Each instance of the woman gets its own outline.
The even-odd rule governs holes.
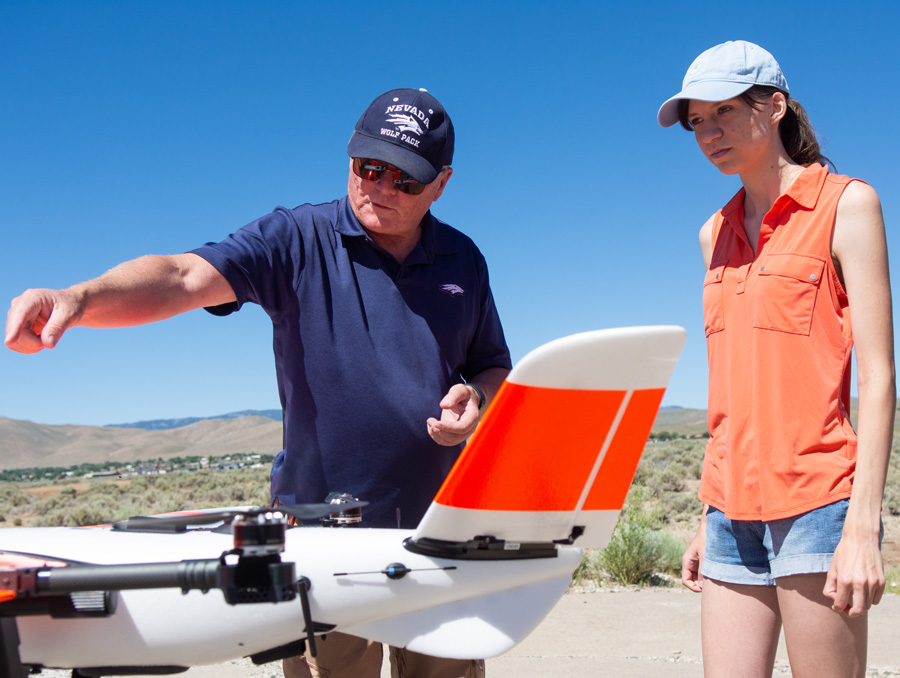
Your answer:
[[[778,639],[783,624],[793,676],[864,676],[866,660],[867,610],[881,598],[885,584],[880,548],[880,511],[891,446],[896,402],[890,286],[883,219],[877,193],[864,182],[829,173],[803,108],[790,97],[787,83],[773,55],[753,43],[737,41],[718,45],[700,55],[689,68],[681,92],[662,104],[657,117],[664,128],[679,122],[694,134],[701,151],[723,174],[739,174],[744,188],[700,228],[700,242],[706,268],[703,302],[710,372],[708,441],[699,496],[706,506],[701,526],[683,558],[682,583],[703,595],[701,622],[705,674],[709,676],[771,676]],[[851,347],[857,354],[859,413],[856,432],[849,423]]]

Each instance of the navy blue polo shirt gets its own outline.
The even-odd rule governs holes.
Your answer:
[[[223,273],[237,296],[237,303],[208,310],[221,316],[237,310],[246,302],[258,303],[271,318],[278,387],[285,416],[285,449],[276,457],[271,480],[272,497],[283,503],[322,502],[330,492],[347,492],[371,504],[363,509],[363,526],[397,527],[397,508],[404,528],[415,528],[462,448],[436,445],[427,434],[426,418],[440,415],[439,403],[451,386],[493,367],[510,367],[509,354],[491,292],[485,259],[470,238],[428,214],[424,217],[421,242],[401,265],[364,232],[345,197],[332,203],[277,209],[218,243],[193,250]]]

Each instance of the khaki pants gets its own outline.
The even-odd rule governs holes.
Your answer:
[[[381,644],[342,633],[330,633],[325,636],[316,639],[317,657],[311,657],[308,651],[303,655],[288,658],[283,661],[284,678],[380,678],[383,657]],[[390,646],[391,678],[484,678],[484,660],[458,660],[433,657]]]

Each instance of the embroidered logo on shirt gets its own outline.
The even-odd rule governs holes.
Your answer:
[[[453,283],[448,283],[440,286],[441,290],[447,293],[451,296],[456,296],[464,294],[464,290],[458,285]]]

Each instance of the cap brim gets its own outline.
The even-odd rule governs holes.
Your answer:
[[[402,147],[379,138],[369,136],[355,130],[348,144],[347,153],[352,158],[367,158],[379,160],[394,166],[408,174],[418,182],[428,184],[434,181],[440,173],[431,164],[419,155]]]
[[[663,127],[669,127],[679,122],[678,109],[678,102],[682,100],[693,100],[719,102],[727,100],[738,96],[752,87],[754,83],[749,83],[725,81],[705,81],[690,85],[680,92],[666,101],[660,108],[658,112],[658,122]]]

